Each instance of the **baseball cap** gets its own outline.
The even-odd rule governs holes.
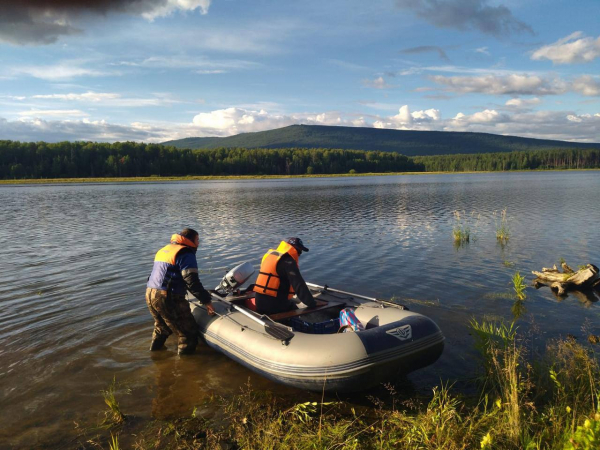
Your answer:
[[[296,237],[289,237],[291,238],[287,238],[286,242],[300,250],[308,252],[310,250],[304,246],[302,241],[300,238]]]

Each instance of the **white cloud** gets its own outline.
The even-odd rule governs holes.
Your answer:
[[[527,137],[542,139],[548,139],[578,142],[600,142],[600,113],[594,114],[577,114],[571,111],[552,111],[518,112],[511,114],[501,114],[493,110],[487,110],[468,115],[459,113],[452,119],[444,123],[443,130],[448,131],[459,131],[480,132]]]
[[[169,128],[138,124],[124,125],[111,124],[104,121],[91,121],[87,119],[77,120],[48,120],[39,118],[10,121],[0,117],[0,134],[6,139],[30,142],[40,141],[53,142],[82,140],[87,141],[100,141],[109,142],[130,140],[134,141],[161,142],[172,138],[177,135],[185,135],[183,129],[176,134]]]
[[[288,126],[294,124],[335,125],[352,126],[353,122],[342,118],[339,113],[334,112],[314,113],[298,113],[289,115],[281,114],[272,114],[263,109],[259,110],[253,110],[235,107],[197,114],[193,119],[193,123],[199,133],[205,136],[210,135],[215,136],[228,136],[241,133],[261,131]]]
[[[595,78],[589,75],[582,75],[573,81],[572,88],[574,91],[586,96],[600,96],[600,82]]]
[[[176,99],[169,94],[154,93],[151,98],[123,98],[120,94],[114,93],[100,93],[89,91],[84,93],[50,94],[44,94],[34,95],[30,98],[41,100],[52,100],[78,102],[87,102],[93,104],[105,105],[123,107],[135,107],[158,106],[187,103]]]
[[[458,113],[452,120],[454,122],[460,123],[460,125],[469,124],[484,124],[497,123],[506,120],[506,116],[501,115],[495,110],[489,110],[485,110],[480,112],[477,112],[472,115],[466,115],[462,113]]]
[[[531,107],[537,105],[541,103],[541,101],[539,98],[535,97],[536,98],[527,99],[517,98],[513,98],[507,101],[506,101],[505,105],[509,107],[516,108],[526,108]]]
[[[0,118],[0,134],[5,139],[28,141],[42,140],[52,142],[67,140],[121,141],[126,140],[152,142],[158,142],[196,136],[228,136],[240,133],[269,130],[295,124],[310,124],[367,127],[406,130],[436,130],[477,132],[582,142],[600,142],[600,113],[582,114],[575,111],[531,111],[526,108],[534,99],[515,98],[508,101],[508,107],[503,110],[489,108],[469,114],[459,113],[448,119],[443,119],[439,109],[434,108],[412,111],[408,104],[398,108],[396,114],[389,116],[347,114],[336,111],[305,113],[290,113],[270,112],[265,108],[252,108],[234,107],[196,114],[190,123],[169,123],[163,122],[116,124],[105,121],[81,118],[82,112],[76,109],[53,110],[34,110],[23,112],[20,119],[11,121]]]
[[[261,67],[260,63],[244,60],[233,59],[213,60],[205,57],[185,56],[153,56],[138,62],[129,61],[129,62],[124,61],[118,64],[139,67],[160,68],[177,69],[198,69],[197,73],[203,74],[210,73],[223,73],[229,70],[244,70],[255,69]]]
[[[37,118],[42,117],[66,117],[64,116],[73,117],[79,117],[88,116],[88,114],[82,111],[78,110],[30,110],[26,111],[22,111],[17,113],[19,116],[26,117],[33,117]]]
[[[74,78],[87,76],[96,77],[110,75],[109,73],[83,67],[79,67],[76,62],[64,62],[60,64],[44,66],[25,66],[15,67],[8,69],[9,73],[14,76],[27,75],[32,77],[51,81],[66,80]]]
[[[438,84],[445,85],[447,91],[459,93],[481,93],[495,95],[556,95],[561,94],[567,91],[568,87],[567,83],[558,78],[549,79],[534,75],[530,76],[524,75],[513,74],[505,76],[488,75],[482,76],[447,77],[439,75],[430,77],[431,80]]]
[[[162,17],[170,15],[177,11],[193,11],[197,9],[204,15],[208,13],[208,10],[212,0],[168,0],[165,2],[156,4],[154,8],[142,14],[145,19],[152,20],[158,17]]]
[[[550,45],[544,46],[537,50],[532,54],[531,59],[536,60],[549,60],[556,64],[588,63],[592,61],[600,56],[600,37],[595,39],[591,37],[582,37],[583,33],[578,31]]]
[[[408,105],[403,105],[399,110],[398,114],[393,116],[377,120],[373,123],[373,127],[377,128],[394,129],[405,129],[425,130],[434,129],[441,120],[441,116],[440,111],[436,109],[432,109],[416,111],[411,113]]]
[[[362,81],[365,86],[377,89],[388,89],[394,86],[392,86],[386,83],[385,79],[381,76],[377,78],[373,79],[375,80],[370,80],[366,79]]]
[[[37,99],[54,99],[72,101],[79,101],[100,102],[108,100],[120,98],[120,94],[110,93],[98,93],[89,91],[81,94],[70,93],[66,94],[55,94],[37,95],[33,95],[32,98]]]
[[[490,52],[488,51],[488,47],[482,47],[475,49],[475,52],[478,53],[483,54],[489,56],[490,56]]]

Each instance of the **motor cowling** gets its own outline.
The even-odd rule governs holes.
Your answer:
[[[245,262],[230,270],[223,278],[219,284],[215,289],[217,292],[223,295],[229,294],[240,287],[254,274],[255,270],[250,262]]]

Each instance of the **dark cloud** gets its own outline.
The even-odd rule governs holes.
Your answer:
[[[417,47],[409,48],[401,51],[401,53],[408,54],[416,54],[432,52],[437,53],[441,59],[446,60],[444,61],[450,62],[450,60],[445,52],[441,47],[435,46],[419,46]]]
[[[497,6],[489,6],[486,0],[395,0],[398,7],[412,11],[418,16],[438,27],[465,30],[474,29],[498,37],[504,37],[514,33],[526,32],[534,34],[530,26],[514,17],[509,9],[503,5]]]
[[[106,15],[112,13],[146,14],[151,13],[167,6],[169,0],[16,0],[16,1],[0,3],[0,42],[5,42],[17,45],[35,45],[55,43],[60,37],[81,32],[78,28],[72,25],[73,20],[83,15],[95,14]]]

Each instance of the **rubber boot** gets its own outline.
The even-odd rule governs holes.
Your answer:
[[[165,345],[164,345],[168,337],[168,336],[156,334],[153,334],[152,343],[151,341],[150,351],[155,351],[162,350],[166,348]]]
[[[188,355],[194,353],[197,345],[197,338],[180,338],[178,345],[178,355]]]

